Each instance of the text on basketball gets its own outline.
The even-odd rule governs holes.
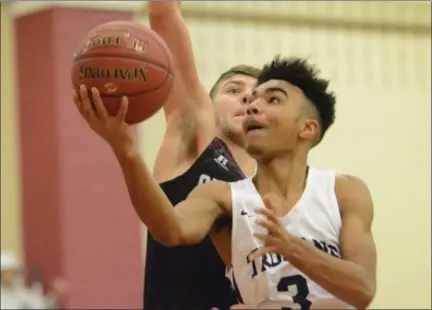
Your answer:
[[[134,81],[142,83],[146,82],[147,78],[145,68],[140,67],[138,68],[104,68],[94,67],[86,65],[80,65],[80,80],[91,79],[106,79],[121,80]]]
[[[102,36],[98,35],[84,42],[84,50],[87,51],[96,48],[110,46],[123,46],[127,48],[137,52],[141,54],[145,54],[146,52],[148,43],[146,41],[131,37],[129,33],[123,33],[125,34],[108,35]]]

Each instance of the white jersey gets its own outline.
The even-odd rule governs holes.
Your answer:
[[[335,297],[311,280],[304,274],[292,266],[279,255],[275,254],[267,254],[250,262],[248,256],[262,246],[261,241],[252,236],[254,232],[264,229],[255,224],[256,216],[254,212],[255,208],[265,208],[262,199],[253,183],[251,177],[231,184],[233,229],[232,234],[232,270],[231,279],[235,288],[241,296],[242,302],[249,307],[256,309],[277,309],[286,308],[309,309],[315,301],[322,300],[335,299]],[[319,249],[336,257],[340,257],[339,242],[339,235],[341,227],[341,219],[340,212],[334,189],[336,172],[328,170],[318,170],[310,167],[304,193],[297,203],[292,209],[282,220],[288,232],[309,242]]]

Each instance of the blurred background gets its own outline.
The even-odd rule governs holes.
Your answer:
[[[331,80],[331,87],[338,95],[337,121],[324,140],[313,152],[310,160],[312,165],[357,175],[365,180],[371,189],[375,204],[374,231],[379,259],[377,296],[371,308],[390,309],[431,309],[431,5],[429,1],[368,2],[296,1],[284,2],[262,1],[196,1],[181,4],[191,34],[200,77],[208,88],[222,72],[236,64],[262,65],[276,54],[308,57],[322,69],[322,75]],[[146,25],[146,6],[144,2],[122,1],[100,2],[20,1],[1,3],[1,251],[13,254],[32,283],[48,284],[59,277],[70,283],[62,308],[137,308],[141,306],[145,252],[145,230],[133,213],[120,172],[108,148],[86,128],[72,105],[69,73],[71,55],[76,45],[92,27],[109,20],[133,18]],[[152,167],[164,130],[164,117],[160,113],[137,128],[143,158]]]

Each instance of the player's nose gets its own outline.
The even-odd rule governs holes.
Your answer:
[[[246,111],[247,115],[254,115],[259,114],[259,109],[256,103],[256,100],[251,102],[247,105],[247,107]]]
[[[241,102],[243,105],[248,103],[251,95],[249,93],[245,93],[241,98]]]
[[[242,104],[248,104],[252,95],[252,90],[251,88],[248,88],[244,89],[244,90],[242,94],[241,101]]]

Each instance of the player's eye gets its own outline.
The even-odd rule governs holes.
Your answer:
[[[276,104],[280,103],[280,99],[276,97],[270,97],[268,101],[270,104]]]
[[[227,93],[232,94],[237,94],[241,91],[237,88],[229,88],[227,91]]]

